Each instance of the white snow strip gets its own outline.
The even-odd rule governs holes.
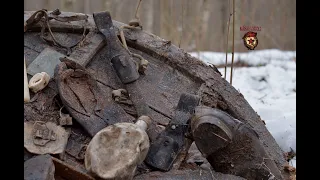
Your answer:
[[[248,64],[253,66],[264,65],[269,63],[273,61],[293,61],[296,56],[296,51],[283,51],[275,49],[269,49],[267,50],[263,50],[251,51],[247,53],[238,53],[236,52],[234,56],[234,62],[244,62]],[[221,65],[225,64],[226,54],[227,53],[219,52],[209,52],[204,51],[200,52],[191,52],[190,54],[208,64]],[[232,55],[231,53],[228,53],[228,63],[231,63]]]

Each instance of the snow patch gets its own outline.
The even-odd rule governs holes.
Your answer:
[[[243,62],[253,66],[263,65],[271,63],[277,63],[283,61],[293,61],[296,56],[296,51],[283,51],[275,49],[269,49],[267,50],[261,50],[253,51],[246,53],[239,53],[235,52],[234,58],[234,62]],[[211,52],[204,51],[200,52],[191,52],[190,54],[208,64],[221,65],[225,64],[226,54],[227,53],[219,52]],[[232,55],[231,53],[228,53],[228,63],[231,63]]]

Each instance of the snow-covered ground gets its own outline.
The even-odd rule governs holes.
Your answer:
[[[234,68],[233,73],[233,86],[241,92],[249,103],[261,117],[266,122],[266,126],[284,151],[289,152],[291,147],[296,152],[296,65],[295,61],[296,53],[295,51],[282,51],[273,49],[271,50],[252,51],[247,53],[235,53],[235,62],[239,61],[244,62],[254,67],[248,67]],[[225,64],[225,53],[207,52],[198,52],[189,54],[196,57],[208,64],[221,65]],[[230,68],[227,68],[227,79],[229,82],[230,76]],[[295,167],[296,167],[296,158],[289,163]],[[231,63],[231,54],[228,54],[228,63]],[[220,68],[219,70],[224,76],[224,68]]]

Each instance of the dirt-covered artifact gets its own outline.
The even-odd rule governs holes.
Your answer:
[[[189,122],[188,122],[191,118],[195,109],[199,102],[199,97],[191,94],[181,94],[174,116],[163,132],[160,133],[156,140],[152,142],[150,149],[145,161],[146,163],[157,170],[168,171],[172,168],[174,162],[185,144],[185,136],[189,129]]]
[[[199,106],[195,108],[195,113],[191,123],[191,129],[195,143],[203,155],[215,170],[227,174],[231,174],[243,177],[249,179],[281,179],[281,173],[274,162],[270,158],[265,151],[259,139],[259,136],[256,132],[246,125],[222,111],[217,109],[204,106]]]

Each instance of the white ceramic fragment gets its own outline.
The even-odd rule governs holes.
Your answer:
[[[30,90],[31,90],[35,93],[36,93],[41,90],[45,88],[48,84],[50,79],[50,76],[45,72],[40,72],[42,73],[37,73],[31,78],[29,82],[29,86]]]
[[[128,96],[127,90],[123,89],[116,89],[118,90],[113,90],[112,92],[112,96],[115,102],[120,102],[122,100],[127,100],[127,94]]]

